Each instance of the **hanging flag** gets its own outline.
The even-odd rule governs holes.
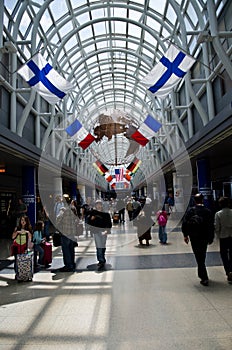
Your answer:
[[[127,168],[128,171],[132,171],[136,165],[138,163],[139,159],[135,157],[133,161],[131,162]]]
[[[96,164],[97,169],[103,174],[107,172],[108,170],[108,169],[103,163],[98,160],[93,164]]]
[[[40,53],[34,55],[31,59],[18,70],[18,74],[20,74],[34,90],[40,94],[45,100],[52,104],[54,104],[64,97],[74,86],[55,71],[51,65],[46,61]]]
[[[131,179],[131,175],[127,173],[125,175],[125,179],[128,181],[132,180]]]
[[[135,174],[135,173],[138,169],[142,162],[143,161],[139,160],[135,167],[131,172],[131,175]]]
[[[111,189],[115,189],[116,187],[116,182],[112,182],[110,183]]]
[[[68,134],[72,137],[75,136],[75,138],[79,146],[85,149],[95,140],[95,137],[88,132],[77,119],[74,122],[65,129]]]
[[[124,169],[122,168],[118,168],[120,169],[115,169],[115,178],[117,182],[123,181],[124,173]]]
[[[139,159],[135,157],[133,161],[131,162],[127,168],[128,171],[132,171],[136,165],[138,163]]]
[[[134,140],[140,144],[140,145],[145,146],[154,135],[154,133],[158,131],[161,128],[162,124],[160,123],[152,117],[153,116],[148,115],[141,126],[140,125],[139,129],[134,132],[131,136]]]
[[[166,52],[155,67],[141,80],[141,83],[145,85],[155,96],[163,98],[167,96],[171,92],[174,87],[185,75],[195,62],[194,58],[188,55],[173,45],[170,45],[169,49]]]
[[[107,182],[111,182],[113,180],[113,176],[108,172],[105,173],[105,178]]]
[[[94,168],[102,175],[104,175],[104,172],[98,167],[96,163],[93,163]]]

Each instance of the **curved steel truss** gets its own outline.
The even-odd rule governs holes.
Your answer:
[[[168,158],[173,158],[183,151],[184,143],[190,139],[199,128],[204,127],[215,115],[212,86],[214,79],[225,71],[228,76],[232,79],[231,50],[231,31],[227,28],[219,29],[218,18],[229,2],[224,1],[202,0],[177,1],[173,0],[160,1],[154,0],[114,1],[66,0],[26,0],[12,1],[6,0],[0,4],[3,22],[3,29],[0,43],[2,56],[9,55],[9,65],[12,71],[7,82],[2,76],[0,82],[12,91],[11,130],[22,136],[31,113],[36,119],[36,134],[35,145],[63,162],[89,181],[96,182],[96,171],[88,166],[98,158],[113,167],[131,161],[134,155],[142,159],[141,170],[134,179],[134,186],[155,173]],[[129,117],[134,124],[140,126],[148,113],[162,123],[162,127],[145,147],[136,147],[130,157],[126,158],[129,145],[123,134],[114,136],[111,140],[104,139],[97,145],[92,146],[84,151],[65,133],[65,128],[77,118],[91,134],[100,114],[110,115],[116,110]],[[28,88],[16,72],[18,68],[38,52],[64,77],[74,85],[74,89],[62,100],[54,106],[50,105]],[[171,42],[195,58],[196,62],[193,67],[164,100],[156,97],[140,82],[157,63],[169,47]],[[18,117],[15,105],[16,101],[22,105],[22,112]],[[101,185],[105,186],[102,178],[98,175],[97,180]],[[196,118],[198,122],[194,125]]]

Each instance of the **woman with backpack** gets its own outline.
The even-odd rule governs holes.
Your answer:
[[[163,206],[162,210],[160,210],[156,213],[157,221],[157,222],[159,226],[158,234],[159,236],[159,242],[162,244],[167,244],[167,237],[166,226],[168,218],[167,212],[165,210]]]

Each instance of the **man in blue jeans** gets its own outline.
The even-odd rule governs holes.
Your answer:
[[[88,219],[88,222],[93,228],[94,237],[96,249],[98,264],[98,271],[103,270],[106,262],[105,255],[106,247],[107,235],[112,232],[111,231],[112,223],[111,218],[109,213],[105,212],[103,212],[103,204],[101,200],[97,200],[95,203],[95,208],[92,210],[90,215]]]

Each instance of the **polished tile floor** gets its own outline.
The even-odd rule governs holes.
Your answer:
[[[200,285],[196,273],[196,265],[190,247],[184,243],[178,224],[171,218],[168,223],[168,246],[159,245],[156,226],[152,228],[152,240],[150,246],[139,247],[135,228],[131,222],[124,225],[114,225],[112,232],[107,241],[107,260],[106,271],[96,272],[96,259],[94,241],[81,235],[76,252],[77,270],[73,273],[65,273],[53,272],[57,268],[63,266],[61,248],[53,248],[53,260],[51,268],[42,270],[34,274],[33,282],[18,283],[14,279],[13,260],[8,255],[9,242],[5,239],[1,240],[0,281],[0,350],[36,349],[95,350],[141,350],[145,349],[160,350],[232,350],[232,286],[227,283],[218,252],[218,243],[214,242],[209,248],[207,262],[211,285],[207,287]]]

